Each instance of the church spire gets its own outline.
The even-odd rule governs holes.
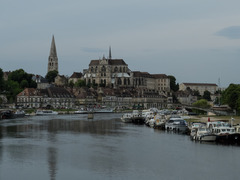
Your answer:
[[[112,59],[111,50],[111,46],[109,46],[109,59]]]
[[[53,57],[57,57],[57,54],[55,42],[54,35],[52,37],[52,41],[51,45],[50,54],[49,56]]]
[[[53,34],[52,39],[51,45],[50,52],[48,60],[48,72],[50,71],[54,71],[54,70],[58,71],[58,60],[56,48],[54,36]]]

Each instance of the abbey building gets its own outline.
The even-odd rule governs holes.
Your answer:
[[[84,70],[83,74],[87,84],[92,85],[104,87],[115,88],[138,88],[148,90],[152,90],[170,92],[170,80],[167,75],[163,74],[150,74],[147,72],[131,71],[126,63],[123,59],[112,59],[111,52],[111,46],[109,49],[109,54],[108,58],[103,57],[102,59],[96,60],[91,60],[88,69]]]

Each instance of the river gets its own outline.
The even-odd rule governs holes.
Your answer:
[[[121,114],[95,114],[93,120],[88,120],[86,115],[79,115],[35,116],[20,119],[0,120],[0,180],[26,180],[30,179],[39,180],[57,180],[102,179],[106,180],[111,179],[151,180],[160,179],[167,180],[214,179],[219,180],[226,179],[239,179],[240,155],[240,147],[231,145],[221,145],[213,143],[202,143],[191,141],[189,136],[152,129],[146,126],[123,123],[120,120]]]

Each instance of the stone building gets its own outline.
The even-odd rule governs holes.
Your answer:
[[[184,105],[191,105],[195,102],[197,101],[197,96],[194,96],[193,93],[190,92],[186,90],[184,91],[179,91],[175,93],[175,95],[180,103]]]
[[[208,91],[212,94],[215,94],[218,89],[218,86],[216,84],[204,83],[181,83],[179,86],[179,90],[182,91],[184,91],[189,88],[192,90],[199,91],[199,94],[202,95],[204,94],[204,91]]]
[[[40,75],[34,75],[32,78],[32,80],[36,82],[37,84],[37,89],[45,89],[51,86],[48,82],[47,79],[46,79]]]
[[[56,70],[57,72],[58,70],[58,60],[56,48],[54,36],[53,35],[52,40],[50,51],[50,54],[48,60],[48,70],[47,72]]]
[[[71,80],[74,84],[79,80],[83,79],[83,74],[80,72],[74,72],[69,79],[68,82],[71,82]]]
[[[155,90],[160,92],[164,91],[165,92],[170,92],[170,79],[167,75],[163,74],[149,74],[148,72],[132,71],[131,77],[132,79],[134,89],[135,88],[141,88],[151,90]]]
[[[24,108],[45,108],[49,107],[54,108],[73,108],[75,105],[75,97],[65,89],[60,87],[50,87],[46,89],[45,89],[25,88],[22,92],[17,95],[17,106],[20,106]]]
[[[65,75],[60,75],[58,74],[55,78],[54,84],[57,86],[66,86],[68,84],[68,80],[67,77],[63,76]]]
[[[87,84],[96,84],[100,86],[113,87],[111,88],[126,87],[130,87],[132,86],[130,80],[130,71],[128,67],[128,66],[123,59],[112,59],[111,54],[111,47],[109,50],[109,57],[107,58],[103,57],[102,59],[96,60],[91,60],[88,70],[84,70],[85,74],[84,75],[84,80],[85,78]]]
[[[167,92],[170,92],[170,78],[165,74],[152,74],[152,75],[155,79],[155,90]]]

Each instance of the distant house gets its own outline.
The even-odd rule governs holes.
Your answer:
[[[188,89],[189,87],[192,91],[193,90],[199,91],[200,95],[203,95],[204,93],[204,91],[208,91],[212,94],[215,94],[218,89],[218,86],[216,84],[204,83],[181,83],[179,86],[179,90],[182,91],[184,91]]]
[[[26,88],[20,93],[17,96],[17,106],[21,106],[25,108],[44,108],[48,107],[57,108],[70,108],[74,107],[75,103],[75,97],[64,88],[60,87],[51,87],[44,89]]]
[[[46,79],[40,75],[34,75],[32,78],[32,80],[36,82],[37,84],[37,89],[45,89],[49,87],[50,87],[50,85],[47,80],[48,79]]]
[[[75,84],[78,80],[83,79],[83,74],[80,72],[74,72],[69,79],[68,82],[72,82],[71,81]]]
[[[175,93],[176,96],[178,100],[181,104],[187,105],[191,105],[195,102],[197,101],[197,96],[193,96],[189,91],[185,90],[186,91],[179,91]]]
[[[63,75],[57,75],[55,78],[54,84],[57,86],[66,86],[68,84],[68,80],[67,77],[66,77]]]

